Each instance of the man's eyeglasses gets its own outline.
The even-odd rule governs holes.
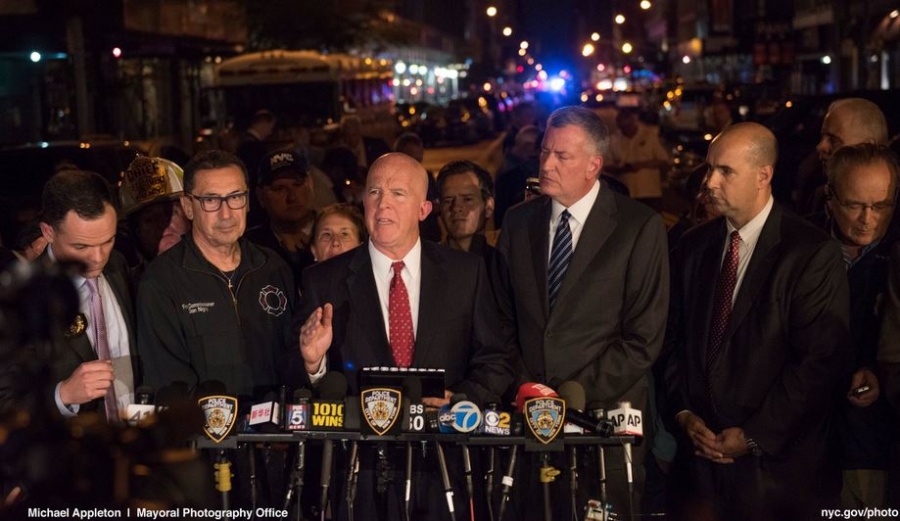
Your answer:
[[[895,201],[883,201],[872,204],[865,204],[857,202],[843,202],[835,190],[831,189],[830,192],[831,194],[841,207],[850,212],[855,213],[861,213],[866,209],[870,209],[876,213],[883,213],[892,209],[895,205]]]
[[[221,208],[223,201],[227,204],[228,208],[232,210],[238,210],[247,206],[248,200],[248,191],[244,191],[222,196],[198,196],[191,194],[186,194],[187,197],[199,201],[202,210],[208,212],[216,212]]]

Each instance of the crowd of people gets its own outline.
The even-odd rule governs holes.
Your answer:
[[[884,115],[861,99],[836,101],[826,117],[819,152],[820,175],[803,177],[821,203],[810,215],[797,215],[791,202],[774,200],[772,184],[777,161],[779,144],[770,130],[756,123],[725,123],[710,147],[696,191],[699,212],[668,233],[660,212],[668,157],[655,132],[630,110],[619,111],[612,130],[591,109],[563,106],[541,122],[524,106],[506,140],[508,158],[496,176],[469,159],[450,162],[433,175],[422,166],[422,140],[403,134],[392,147],[361,135],[358,119],[341,124],[341,144],[314,159],[309,149],[265,147],[278,119],[268,111],[259,112],[234,152],[202,151],[181,166],[162,158],[138,157],[123,174],[117,191],[99,175],[71,168],[57,173],[44,186],[35,255],[4,251],[5,268],[26,261],[78,266],[72,279],[79,303],[47,357],[52,377],[44,390],[54,414],[67,418],[93,413],[118,423],[140,386],[194,388],[215,380],[241,400],[256,401],[282,386],[315,388],[330,370],[346,374],[351,393],[359,393],[357,374],[364,367],[444,368],[446,392],[422,399],[428,407],[442,407],[460,392],[478,404],[510,404],[520,383],[537,382],[556,388],[571,380],[584,386],[587,411],[611,410],[625,400],[644,412],[644,442],[633,450],[634,497],[626,486],[626,464],[619,458],[609,460],[610,501],[615,512],[664,513],[679,519],[818,520],[824,508],[897,507],[900,392],[900,245],[894,216],[900,163],[889,147]],[[373,506],[364,519],[401,519],[400,479],[384,484],[384,449],[360,447],[359,502]],[[412,519],[448,519],[435,453],[425,451],[417,463]],[[596,460],[578,465],[578,500],[570,502],[567,478],[551,484],[553,519],[580,519],[599,472]],[[505,519],[543,519],[537,457],[527,455]],[[28,498],[28,476],[2,475],[5,494]],[[486,519],[484,498],[470,505],[459,492],[455,511]],[[463,466],[449,465],[455,490],[465,490]],[[328,515],[347,520],[346,504],[336,500]]]

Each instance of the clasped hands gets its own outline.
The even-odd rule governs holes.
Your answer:
[[[708,428],[702,418],[689,411],[682,411],[676,417],[677,422],[685,431],[695,448],[695,455],[720,464],[729,464],[734,462],[736,458],[746,455],[749,451],[743,429],[736,427],[727,428],[717,434]]]

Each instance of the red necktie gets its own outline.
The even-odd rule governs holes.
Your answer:
[[[737,280],[737,270],[739,262],[739,250],[741,239],[739,231],[732,231],[729,249],[726,254],[715,286],[713,314],[711,319],[706,357],[706,367],[707,373],[722,347],[725,331],[728,325],[732,309],[732,302]]]
[[[412,365],[414,345],[414,333],[408,293],[407,289],[401,275],[404,265],[402,261],[391,263],[394,274],[390,284],[389,295],[389,320],[390,342],[395,362],[398,367],[408,367]]]

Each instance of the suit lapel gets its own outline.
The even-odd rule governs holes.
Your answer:
[[[551,216],[551,200],[548,196],[541,201],[540,207],[530,216],[530,221],[526,227],[534,232],[530,234],[531,256],[532,257],[535,282],[538,294],[542,296],[541,301],[542,311],[545,318],[549,316],[548,284],[547,280],[548,274],[549,242],[549,224]]]
[[[414,367],[427,367],[426,359],[428,352],[427,346],[431,339],[433,332],[437,330],[441,321],[442,299],[446,292],[441,290],[446,286],[448,277],[446,272],[442,266],[443,259],[437,249],[422,241],[421,270],[421,283],[420,290],[418,320],[413,363]]]
[[[724,218],[721,218],[709,241],[704,241],[704,250],[700,258],[696,273],[689,279],[697,290],[696,300],[688,309],[699,309],[702,322],[700,344],[703,348],[700,361],[700,368],[704,371],[705,352],[708,341],[709,329],[713,309],[715,288],[721,268],[722,256],[727,229]]]
[[[730,319],[724,337],[726,342],[737,329],[749,310],[768,277],[777,257],[778,251],[776,247],[780,242],[780,232],[782,213],[781,208],[776,203],[765,223],[749,263],[734,303]]]
[[[559,306],[559,302],[564,300],[571,289],[577,286],[578,282],[590,263],[596,256],[610,236],[617,225],[617,221],[614,216],[617,210],[614,198],[610,189],[602,187],[584,225],[560,289],[557,299],[557,309]],[[547,278],[545,268],[545,288]],[[546,232],[544,237],[549,237]]]
[[[393,357],[385,330],[385,326],[372,268],[368,248],[365,244],[355,249],[356,253],[350,263],[349,268],[350,273],[346,280],[348,295],[353,314],[356,319],[361,333],[358,337],[371,340],[372,346],[379,363],[386,365],[394,365]]]

